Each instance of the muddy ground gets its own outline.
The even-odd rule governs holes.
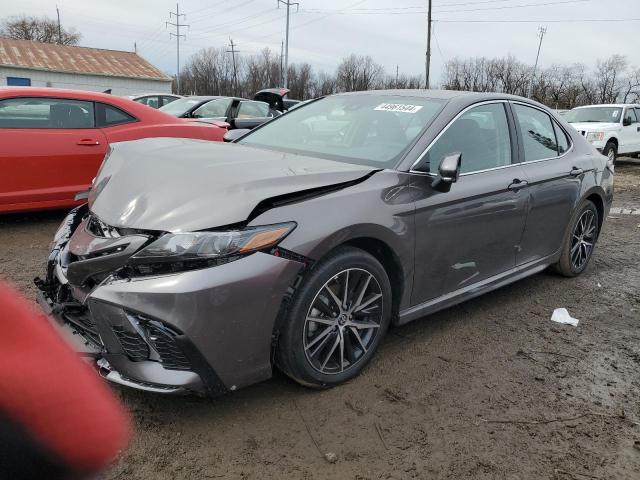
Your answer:
[[[202,479],[211,478],[380,479],[430,478],[441,479],[640,479],[640,215],[611,214],[586,274],[571,280],[546,272],[390,332],[376,358],[360,377],[341,387],[321,392],[304,389],[278,373],[269,381],[215,400],[186,397],[166,397],[115,388],[135,419],[136,437],[104,479]],[[0,218],[0,274],[17,284],[29,297],[35,294],[30,279],[44,270],[48,244],[64,213],[49,212]],[[615,207],[640,210],[640,163],[617,166]],[[580,322],[577,328],[551,323],[550,316],[555,307],[566,307]],[[335,454],[335,463],[324,458],[327,453]]]

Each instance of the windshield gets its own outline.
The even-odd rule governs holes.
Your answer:
[[[180,117],[192,109],[196,105],[202,103],[203,99],[191,98],[183,98],[172,102],[160,108],[159,110],[176,117]]]
[[[339,95],[322,99],[292,110],[275,121],[269,123],[247,135],[238,142],[247,145],[320,157],[340,161],[384,168],[393,167],[444,104],[442,100],[420,97],[367,95]]]
[[[620,123],[622,108],[616,107],[584,107],[574,109],[565,114],[564,117],[569,123],[597,123],[595,122],[604,123]]]

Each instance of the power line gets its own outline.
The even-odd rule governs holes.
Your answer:
[[[177,91],[176,93],[180,94],[180,38],[182,37],[186,39],[186,35],[180,33],[180,27],[189,27],[189,24],[180,24],[180,17],[186,18],[186,14],[179,14],[179,5],[177,2],[176,7],[176,12],[170,12],[170,21],[173,15],[176,19],[175,23],[168,21],[164,24],[166,28],[169,24],[176,28],[176,34],[170,32],[170,38],[175,35],[177,43],[177,66],[176,79]]]
[[[330,12],[337,15],[410,15],[423,13],[427,13],[424,7],[387,7],[385,8],[366,10],[335,10]],[[541,6],[555,6],[567,4],[590,2],[594,0],[562,0],[560,1],[550,1],[539,3],[532,3],[513,5],[507,5],[483,8],[462,9],[442,10],[437,10],[433,13],[452,13],[465,12],[488,11],[510,9],[538,7]],[[330,11],[316,10],[304,10],[304,12],[313,14],[320,13],[325,13]],[[473,2],[466,5],[472,5],[481,2]],[[446,7],[453,6],[454,4],[444,6]],[[462,6],[465,4],[456,4]],[[409,8],[413,9],[408,12]]]
[[[433,22],[444,23],[595,23],[618,22],[633,22],[640,21],[640,18],[628,18],[626,19],[561,19],[539,20],[465,20],[450,20],[434,19]]]
[[[289,48],[289,38],[290,16],[290,7],[295,5],[297,10],[299,9],[299,2],[292,2],[289,0],[277,0],[278,8],[281,3],[286,6],[286,25],[285,48],[285,55],[284,74],[284,78],[283,87],[288,89],[288,70]]]
[[[237,74],[236,59],[235,54],[240,52],[235,49],[236,44],[233,42],[232,38],[229,38],[230,42],[229,46],[230,46],[231,50],[227,50],[226,52],[232,54],[233,68],[234,83],[236,94],[238,94],[238,79]]]
[[[430,85],[430,72],[431,50],[431,38],[432,16],[432,0],[428,0],[427,26],[427,46],[426,53],[425,76],[425,89],[429,89]]]
[[[529,98],[533,97],[532,96],[533,90],[533,86],[539,58],[541,47],[544,36],[547,32],[547,28],[540,26],[539,29],[539,35],[538,35],[540,39],[533,71],[529,91]]]

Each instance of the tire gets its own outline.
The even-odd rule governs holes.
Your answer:
[[[564,239],[560,259],[554,266],[555,270],[562,275],[568,277],[574,277],[581,274],[586,268],[593,253],[594,248],[599,235],[599,216],[598,211],[592,201],[585,200],[576,211],[571,220],[571,222]],[[581,242],[583,246],[578,246]]]
[[[611,159],[613,164],[615,165],[618,156],[617,147],[615,143],[611,141],[608,141],[602,151],[602,154],[610,158]]]
[[[358,375],[372,358],[389,326],[392,309],[392,291],[388,275],[379,261],[365,251],[351,247],[340,247],[316,265],[307,275],[297,290],[286,313],[278,341],[276,356],[277,366],[286,374],[302,385],[318,388],[325,388],[343,383]],[[345,276],[348,280],[346,309],[344,302]]]

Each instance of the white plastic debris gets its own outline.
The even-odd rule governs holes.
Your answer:
[[[571,325],[573,326],[577,326],[579,321],[578,319],[571,317],[569,313],[566,308],[556,308],[553,312],[551,320],[558,323]]]

